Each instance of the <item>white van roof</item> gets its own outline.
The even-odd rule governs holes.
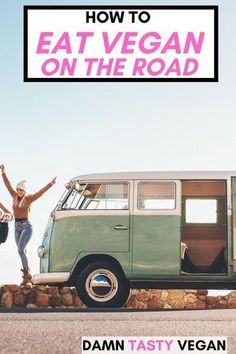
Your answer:
[[[179,180],[204,179],[213,179],[211,180],[220,179],[228,179],[232,177],[232,176],[236,176],[236,171],[142,171],[133,171],[129,172],[115,172],[101,173],[80,175],[73,178],[72,181],[85,181],[108,180],[140,180],[144,179],[146,180],[150,180],[169,179],[167,180],[175,179]]]

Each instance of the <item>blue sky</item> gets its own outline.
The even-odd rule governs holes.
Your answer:
[[[50,212],[62,193],[65,183],[73,176],[90,172],[133,170],[236,170],[235,152],[236,148],[235,93],[235,57],[236,53],[235,24],[236,3],[232,1],[208,1],[208,3],[220,5],[220,83],[23,83],[23,5],[90,4],[127,4],[127,1],[42,1],[2,0],[0,4],[0,31],[1,35],[0,68],[1,81],[0,90],[1,103],[0,107],[1,125],[1,163],[5,163],[7,172],[14,185],[21,179],[28,179],[30,192],[36,191],[54,177],[58,175],[58,184],[33,206],[31,220],[34,227],[34,234],[28,248],[29,259],[33,273],[37,272],[39,263],[36,253],[37,247],[40,243],[45,225]],[[0,254],[2,266],[0,270],[0,283],[18,282],[20,278],[20,260],[15,246],[12,226],[7,243],[0,246]],[[205,4],[205,1],[156,1],[148,1],[148,4]],[[10,208],[11,200],[0,179],[0,200]],[[129,4],[146,4],[146,2],[129,0]]]

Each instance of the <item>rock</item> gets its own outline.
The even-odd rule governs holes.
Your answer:
[[[184,298],[184,302],[187,303],[193,303],[197,301],[197,296],[194,294],[188,293],[190,294],[185,295]]]
[[[35,288],[36,290],[43,293],[47,293],[48,289],[48,286],[44,285],[36,285]]]
[[[185,308],[188,309],[194,309],[194,303],[185,303]]]
[[[3,293],[1,300],[1,306],[5,308],[11,308],[13,304],[13,294],[11,292],[7,291]]]
[[[138,304],[138,308],[145,308],[146,310],[147,306],[147,303],[145,302],[139,302]]]
[[[133,294],[131,294],[125,306],[125,307],[130,308],[137,308],[138,306],[138,301],[135,295]]]
[[[3,292],[12,292],[10,293],[19,292],[20,290],[20,286],[16,285],[11,285],[11,284],[9,285],[4,285],[3,288]]]
[[[168,299],[168,291],[166,290],[162,290],[161,293],[160,297],[161,301],[164,301],[162,302],[166,301],[167,297]]]
[[[204,301],[205,303],[207,296],[203,295],[200,295],[196,297],[201,301]]]
[[[63,303],[62,302],[60,294],[56,294],[54,295],[50,295],[49,298],[49,305],[53,307],[59,306]]]
[[[193,304],[195,306],[192,308],[197,309],[205,309],[206,307],[206,303],[198,300]]]
[[[24,306],[24,301],[23,296],[19,290],[18,292],[14,293],[13,296],[13,302],[15,306],[22,307]]]
[[[163,306],[163,304],[158,295],[154,294],[148,302],[148,308],[162,308]]]
[[[141,291],[137,292],[136,296],[138,301],[144,302],[148,301],[148,300],[150,297],[150,292],[149,292],[145,290],[139,290]]]
[[[224,296],[220,296],[220,301],[223,302],[225,301],[226,303],[229,297],[230,296],[226,295]]]
[[[173,306],[172,307],[176,309],[181,309],[185,308],[185,302],[182,300],[176,300],[173,305],[171,303],[169,304]]]
[[[186,290],[182,290],[186,293],[188,293],[197,294],[198,292],[198,290],[190,289]]]
[[[40,307],[47,307],[48,305],[49,299],[47,294],[43,293],[38,293],[36,299],[36,305]]]
[[[73,304],[73,298],[71,294],[70,293],[66,293],[61,295],[62,304],[66,306],[72,306]]]
[[[232,308],[230,309],[235,308],[236,308],[236,298],[235,297],[231,297],[231,295],[228,300],[228,308]]]
[[[38,306],[34,304],[30,303],[26,305],[26,308],[29,309],[34,309],[38,308]]]
[[[47,293],[50,295],[55,295],[59,294],[59,290],[58,287],[50,287],[47,289]]]
[[[164,304],[163,309],[172,309],[172,308],[169,304],[165,303],[167,304]]]
[[[202,295],[207,296],[208,294],[208,290],[197,290],[197,294],[200,295]]]
[[[208,296],[206,300],[207,305],[211,305],[210,306],[215,304],[215,303],[219,302],[220,298],[219,296]]]
[[[157,295],[160,299],[161,294],[161,290],[157,289],[153,289],[152,288],[151,293]]]
[[[136,295],[138,291],[137,289],[131,289],[130,294],[131,295]]]
[[[35,303],[37,296],[37,290],[35,289],[31,289],[26,295],[25,303],[27,304],[34,303]]]
[[[236,299],[236,291],[234,291],[230,293],[230,297],[235,297]]]
[[[222,302],[220,302],[216,303],[213,307],[213,308],[218,309],[223,309],[227,308],[227,305]]]
[[[183,299],[183,296],[184,292],[182,291],[169,291],[167,300],[169,301],[167,302],[172,301],[179,301]]]
[[[64,288],[60,289],[60,294],[71,294],[71,290],[70,287],[62,287]]]

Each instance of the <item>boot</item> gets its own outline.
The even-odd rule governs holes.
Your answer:
[[[23,281],[21,282],[21,286],[27,285],[32,283],[30,282],[32,278],[32,277],[29,271],[30,271],[28,267],[26,268],[21,269],[22,273],[23,271],[23,277],[22,275]]]

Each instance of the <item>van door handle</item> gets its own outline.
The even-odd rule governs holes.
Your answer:
[[[126,226],[118,224],[119,225],[115,225],[114,228],[115,230],[120,231],[126,230],[130,229]]]

